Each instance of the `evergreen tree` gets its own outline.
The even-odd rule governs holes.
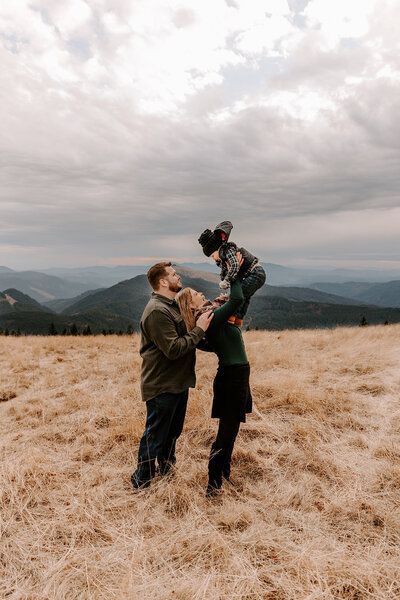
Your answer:
[[[102,333],[104,337],[105,336],[107,335],[107,331],[104,329],[102,329]]]
[[[49,326],[48,333],[49,336],[53,336],[58,335],[58,334],[57,330],[53,321],[52,321]]]
[[[7,327],[4,332],[5,337],[6,336],[9,336],[9,331]]]
[[[77,327],[75,323],[73,323],[70,329],[70,334],[74,336],[80,335]]]
[[[360,327],[363,327],[368,325],[368,323],[365,316],[362,316],[362,318],[360,322]]]
[[[65,336],[67,335],[67,329],[65,326],[62,331],[62,334],[60,335]]]
[[[389,323],[387,319],[384,323],[385,327],[387,325],[389,325]]]
[[[83,330],[82,335],[87,336],[88,336],[92,335],[92,331],[91,330],[90,325],[86,325],[84,329]]]
[[[132,335],[134,333],[134,329],[132,324],[129,324],[127,327],[126,333],[129,335]]]
[[[21,331],[19,327],[16,332],[16,336],[19,337],[21,336]]]

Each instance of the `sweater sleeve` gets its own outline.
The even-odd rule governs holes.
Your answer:
[[[163,311],[155,310],[150,313],[146,320],[145,326],[149,337],[153,342],[163,353],[169,360],[175,360],[195,349],[197,345],[204,336],[205,332],[200,327],[196,326],[188,333],[179,337],[173,318]]]
[[[235,281],[231,287],[231,291],[229,300],[221,307],[214,311],[214,316],[210,324],[209,328],[212,329],[224,322],[229,318],[242,303],[244,299],[241,283],[239,281]]]

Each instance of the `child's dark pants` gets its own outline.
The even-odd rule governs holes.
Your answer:
[[[235,313],[234,316],[240,319],[243,319],[248,309],[251,298],[257,290],[261,288],[264,284],[266,280],[266,275],[265,271],[263,267],[259,265],[254,268],[241,282],[244,298],[245,298],[243,302]]]

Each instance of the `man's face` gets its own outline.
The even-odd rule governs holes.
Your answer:
[[[182,289],[182,285],[181,278],[176,272],[174,268],[171,266],[167,267],[166,266],[167,277],[163,278],[168,283],[168,287],[169,291],[177,293],[178,292]]]
[[[211,257],[217,264],[220,260],[219,251],[218,250],[214,251],[211,255]]]

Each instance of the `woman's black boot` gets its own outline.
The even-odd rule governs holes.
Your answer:
[[[221,491],[222,481],[218,482],[214,480],[209,480],[206,490],[206,497],[209,498],[214,497],[219,495]]]

